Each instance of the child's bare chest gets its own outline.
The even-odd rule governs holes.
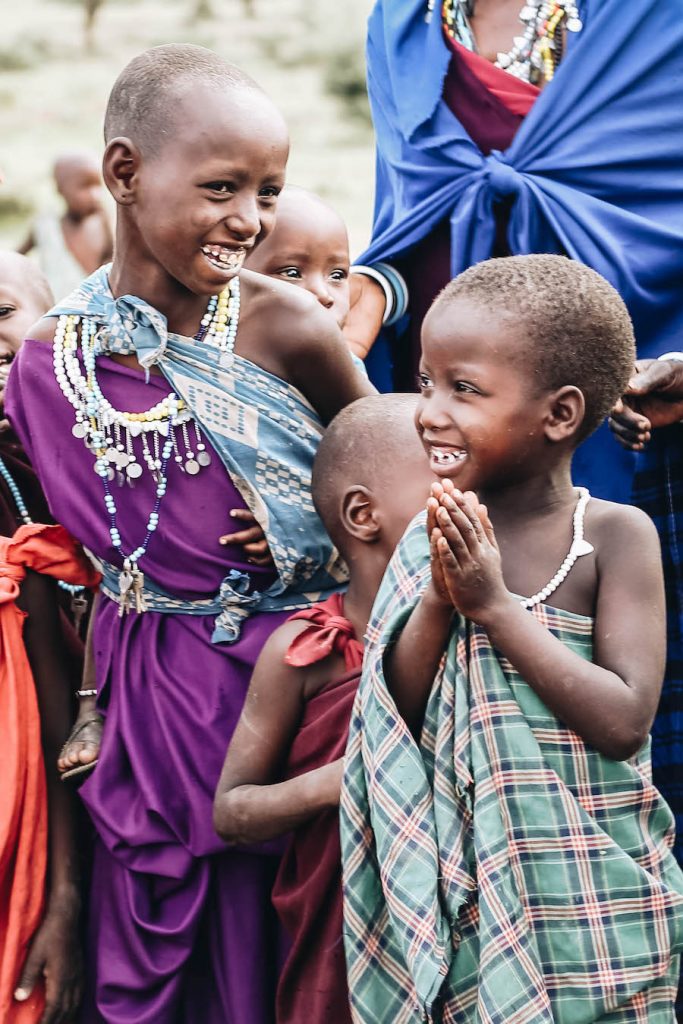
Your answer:
[[[507,590],[526,598],[533,596],[551,584],[555,588],[545,601],[549,605],[582,615],[593,616],[595,612],[598,584],[597,556],[591,541],[590,522],[586,521],[585,538],[592,550],[582,545],[584,553],[572,558],[570,554],[574,537],[571,518],[565,514],[524,529],[495,528],[501,555],[503,574]]]

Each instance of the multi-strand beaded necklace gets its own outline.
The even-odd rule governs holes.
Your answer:
[[[96,324],[87,317],[64,315],[59,317],[53,344],[54,373],[60,389],[75,410],[74,436],[81,439],[94,456],[94,469],[102,481],[111,542],[123,561],[123,569],[119,576],[119,610],[121,615],[133,608],[140,613],[146,609],[143,593],[145,576],[138,566],[158,525],[160,509],[168,485],[168,470],[172,457],[181,471],[193,477],[212,462],[199,427],[185,403],[173,391],[142,414],[116,410],[102,393],[97,377],[97,357],[101,352]],[[155,497],[142,542],[129,553],[124,552],[117,522],[118,511],[111,484],[131,485],[142,476],[146,467],[155,482]],[[210,299],[195,339],[228,352],[233,351],[239,319],[240,297],[239,281],[236,277],[221,294]]]
[[[498,53],[495,65],[522,80],[534,84],[551,81],[562,56],[564,31],[579,32],[583,26],[576,3],[571,0],[526,0],[519,14],[522,31],[513,41],[510,51]],[[469,21],[474,11],[475,0],[444,0],[442,8],[442,19],[445,32],[453,39],[476,52],[476,45]]]

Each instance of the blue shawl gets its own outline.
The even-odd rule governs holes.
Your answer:
[[[553,80],[548,84],[521,125],[509,150],[484,156],[440,97],[450,58],[437,9],[430,23],[425,22],[426,0],[378,0],[370,18],[367,55],[369,91],[377,139],[376,201],[372,243],[359,260],[364,263],[389,260],[412,247],[448,216],[451,222],[453,276],[491,255],[495,231],[493,203],[503,197],[513,197],[507,238],[512,253],[563,252],[597,270],[622,293],[634,321],[641,359],[682,347],[683,334],[683,55],[683,10],[676,0],[586,0],[579,4],[584,27],[580,35],[569,34],[567,52]],[[628,464],[614,444],[603,447],[597,476],[589,476],[598,453],[586,451],[578,474],[595,494],[628,497]],[[612,479],[606,488],[604,458],[608,457]]]
[[[232,569],[214,600],[190,602],[169,595],[147,579],[143,596],[149,609],[174,614],[217,614],[213,642],[232,642],[238,638],[242,621],[254,612],[300,609],[343,587],[347,579],[346,569],[314,509],[310,489],[312,463],[324,427],[312,406],[295,387],[238,355],[168,332],[165,316],[138,297],[129,295],[114,299],[108,284],[108,267],[101,268],[84,281],[79,288],[45,315],[53,317],[68,314],[93,318],[101,327],[97,335],[100,352],[136,355],[146,372],[156,363],[173,389],[188,405],[266,536],[279,577],[265,592],[251,591],[249,575]],[[110,597],[117,598],[119,568],[102,563],[103,588]]]

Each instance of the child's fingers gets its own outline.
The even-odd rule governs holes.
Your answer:
[[[233,544],[231,545],[246,545],[258,541],[263,540],[264,536],[263,531],[260,526],[256,526],[231,534],[222,535],[218,540],[221,545]]]
[[[485,535],[490,544],[497,550],[498,547],[494,529],[489,516],[487,506],[480,503],[477,507],[477,513]]]
[[[448,542],[445,537],[441,537],[437,543],[437,551],[442,574],[447,589],[453,601],[452,594],[448,585],[449,579],[460,574],[460,567]]]
[[[456,508],[454,513],[441,506],[437,514],[438,525],[458,564],[469,559],[470,555],[468,546],[455,519],[456,515],[464,519],[460,510]]]
[[[436,516],[439,505],[439,503],[436,497],[430,497],[427,502],[426,511],[427,509],[427,535],[431,538],[433,531],[437,526]]]
[[[241,509],[231,509],[229,513],[231,518],[240,520],[244,522],[256,523],[255,515],[248,509]]]
[[[475,511],[465,500],[463,495],[456,491],[453,498],[446,496],[442,499],[441,507],[445,509],[462,537],[470,554],[474,555],[479,549],[485,538],[481,523]]]

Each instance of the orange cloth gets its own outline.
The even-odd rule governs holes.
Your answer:
[[[25,614],[15,603],[28,568],[71,583],[92,586],[97,584],[99,577],[68,533],[62,527],[31,524],[18,529],[13,538],[0,538],[0,735],[3,739],[3,779],[0,788],[0,1021],[4,1024],[32,1024],[39,1020],[44,1004],[44,994],[40,985],[25,1003],[16,1003],[13,996],[31,939],[41,921],[44,904],[47,857],[47,837],[48,825],[45,776],[41,745],[40,720],[35,687],[22,636]]]

